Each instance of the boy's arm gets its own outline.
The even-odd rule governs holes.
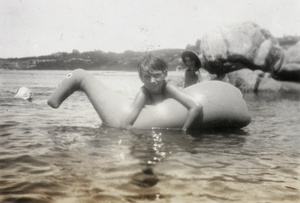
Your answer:
[[[121,122],[121,127],[124,129],[131,129],[133,124],[138,116],[140,112],[144,107],[146,103],[146,96],[142,90],[140,90],[137,94],[133,102],[126,113],[124,115]]]
[[[188,115],[184,125],[182,129],[183,130],[185,131],[190,128],[193,123],[201,114],[202,117],[203,112],[203,108],[202,104],[198,103],[193,97],[183,90],[178,88],[175,84],[169,83],[168,83],[166,88],[168,95],[172,98],[176,100],[186,107],[188,110]]]

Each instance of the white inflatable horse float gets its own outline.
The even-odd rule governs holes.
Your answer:
[[[184,90],[189,93],[203,105],[203,117],[198,119],[193,125],[191,129],[226,128],[241,128],[247,126],[251,120],[247,107],[240,90],[233,86],[227,83],[219,81],[206,81],[189,87]],[[112,90],[86,71],[79,69],[67,75],[48,100],[48,105],[54,108],[58,108],[66,98],[70,96],[74,91],[80,90],[86,94],[103,123],[109,126],[120,128],[123,115],[129,108],[132,102],[127,98]],[[178,130],[182,128],[188,114],[188,110],[180,103],[173,99],[168,99],[156,105],[146,106],[140,113],[132,128],[141,129],[152,129],[154,128]]]

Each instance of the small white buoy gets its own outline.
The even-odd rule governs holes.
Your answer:
[[[18,89],[14,97],[17,98],[19,98],[30,101],[31,103],[32,99],[32,94],[30,90],[26,87],[22,87]]]

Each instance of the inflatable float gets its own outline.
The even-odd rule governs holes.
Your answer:
[[[192,128],[197,129],[222,128],[241,128],[247,126],[251,120],[247,107],[240,90],[230,84],[219,81],[206,81],[189,87],[184,89],[200,102],[203,104],[203,117],[194,124]],[[48,105],[54,108],[58,108],[66,98],[70,96],[75,91],[80,90],[84,92],[88,97],[103,123],[109,126],[120,128],[120,125],[122,117],[131,104],[133,102],[115,92],[84,70],[79,69],[68,74],[56,90],[52,94],[48,101]],[[147,106],[142,110],[132,128],[141,129],[151,129],[156,128],[178,130],[182,128],[187,116],[188,110],[182,105],[174,99],[168,99],[154,106]]]

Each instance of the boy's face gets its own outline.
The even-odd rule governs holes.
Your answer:
[[[161,93],[163,86],[166,75],[166,74],[161,71],[154,70],[156,71],[151,71],[151,74],[148,70],[148,72],[143,72],[141,76],[141,80],[144,84],[145,86],[148,90],[149,91],[153,93]]]

